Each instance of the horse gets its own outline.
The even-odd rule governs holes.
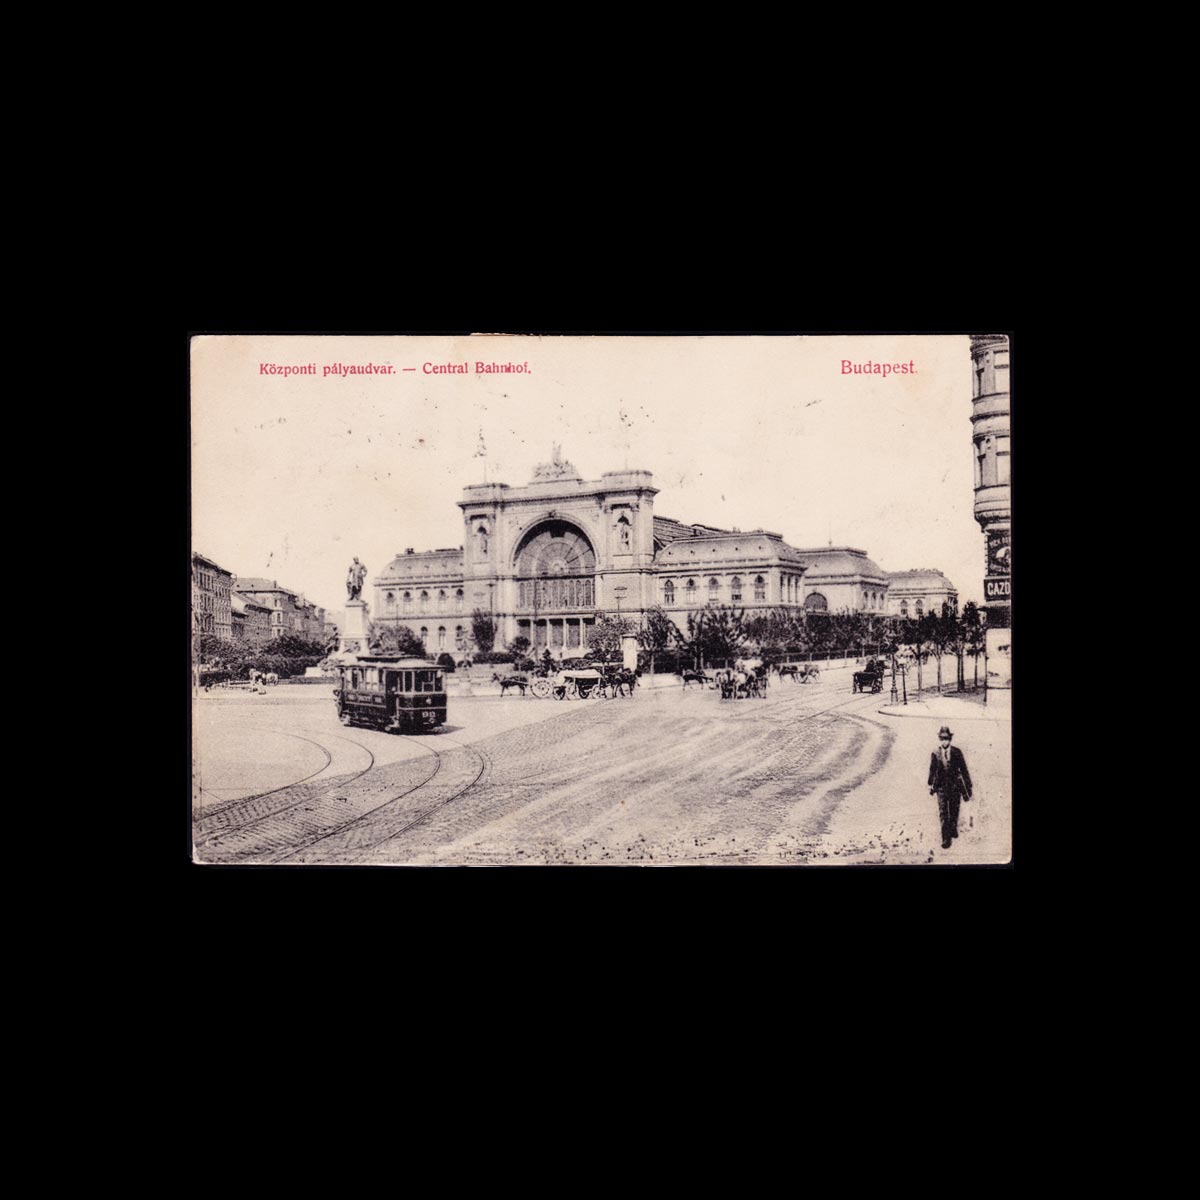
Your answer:
[[[610,698],[614,698],[618,695],[625,695],[632,697],[633,691],[637,684],[637,673],[626,668],[615,672],[609,678],[610,690]]]
[[[275,673],[268,673],[265,677],[264,682],[268,685],[274,685],[278,683],[278,675]]]
[[[705,672],[690,669],[686,669],[676,673],[682,676],[683,685],[686,690],[690,682],[696,682],[703,686],[712,684],[712,680]]]
[[[492,676],[492,682],[501,684],[501,698],[505,696],[509,688],[519,689],[520,697],[524,697],[526,689],[529,685],[525,677],[516,675],[503,677],[494,672]]]
[[[785,677],[790,677],[794,683],[801,681],[804,671],[795,664],[785,664],[779,666],[777,669],[780,682]]]

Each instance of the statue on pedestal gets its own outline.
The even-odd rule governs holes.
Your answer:
[[[346,583],[349,600],[360,600],[367,569],[356,556],[348,569],[348,573]]]

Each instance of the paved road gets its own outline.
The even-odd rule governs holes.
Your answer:
[[[722,701],[713,691],[675,688],[639,692],[633,699],[565,702],[477,697],[451,699],[451,724],[438,736],[404,737],[339,726],[327,688],[279,687],[266,697],[203,695],[196,706],[197,791],[194,805],[196,859],[216,863],[507,864],[761,864],[848,861],[928,861],[936,825],[936,803],[912,776],[928,758],[926,722],[892,720],[878,714],[882,696],[851,696],[844,673],[832,674],[816,685],[774,684],[766,700]],[[959,861],[995,861],[1008,855],[970,835],[954,845]],[[889,770],[898,737],[906,748],[903,777]],[[1007,833],[1007,809],[995,830]]]

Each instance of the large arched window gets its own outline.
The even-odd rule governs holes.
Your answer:
[[[540,611],[594,607],[596,558],[588,538],[579,527],[561,520],[547,520],[530,529],[522,539],[515,558],[515,571],[518,583],[518,607]]]
[[[439,626],[437,634],[437,643],[439,651],[446,649],[446,628],[443,626]]]
[[[419,610],[422,614],[428,612],[429,606],[429,593],[423,590],[420,594],[419,601]]]
[[[463,590],[461,588],[456,590],[455,597],[455,608],[456,612],[462,612],[464,596]]]
[[[755,595],[754,597],[756,601],[765,601],[766,597],[766,587],[764,578],[760,575],[755,578]]]
[[[465,630],[460,624],[455,631],[455,643],[456,649],[461,650],[465,649]]]
[[[423,646],[427,644],[428,636],[429,631],[427,627],[421,626],[419,635]]]
[[[907,619],[909,615],[908,602],[905,600],[900,602],[900,613],[901,617]]]
[[[441,612],[445,611],[447,595],[445,590],[439,590],[438,595],[438,606],[437,611]]]
[[[669,580],[664,585],[664,603],[668,605],[674,605],[675,601],[675,586],[673,581]]]
[[[737,603],[742,601],[742,582],[740,577],[736,576],[731,581],[731,603]]]
[[[720,585],[719,581],[715,576],[708,579],[708,598],[711,603],[715,603],[719,601],[719,591]]]
[[[689,579],[686,584],[686,594],[687,604],[692,605],[696,604],[696,592],[697,594],[696,581],[693,579]]]
[[[411,592],[405,591],[402,597],[402,604],[403,610],[406,614],[411,611],[412,603],[412,597]]]
[[[390,591],[386,593],[386,607],[394,610],[396,598],[394,593]]]
[[[924,615],[923,607],[923,603],[920,599],[916,601],[915,610],[916,616],[919,618]]]
[[[818,592],[814,592],[805,598],[804,605],[805,609],[810,612],[828,612],[828,607],[827,601],[824,595]]]

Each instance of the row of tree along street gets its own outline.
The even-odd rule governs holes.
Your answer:
[[[308,667],[320,664],[328,655],[330,648],[325,642],[308,640],[289,633],[258,645],[224,639],[206,633],[199,637],[196,648],[199,681],[202,685],[231,680],[246,680],[252,671],[275,674],[281,679],[303,674]]]
[[[747,617],[743,609],[712,605],[689,615],[683,631],[660,609],[651,609],[638,635],[652,670],[666,668],[722,666],[739,657],[755,656],[770,664],[806,659],[899,655],[901,663],[912,663],[916,670],[918,691],[923,685],[924,667],[934,661],[939,691],[943,684],[943,659],[952,659],[959,691],[967,686],[966,659],[973,659],[972,686],[978,686],[978,659],[984,652],[984,624],[975,603],[966,604],[961,613],[948,604],[917,619],[856,612],[809,613],[781,607]]]
[[[769,664],[830,657],[897,656],[915,669],[917,690],[922,689],[926,667],[935,668],[938,690],[944,683],[944,659],[952,663],[958,689],[979,685],[979,659],[984,649],[984,624],[974,603],[967,603],[960,614],[950,605],[916,619],[861,613],[797,613],[795,609],[779,608],[748,616],[742,608],[711,605],[690,614],[681,630],[660,607],[648,609],[641,621],[597,612],[588,633],[587,660],[613,663],[621,658],[623,637],[633,635],[638,639],[640,667],[653,673],[724,666],[741,657],[757,657]],[[253,670],[273,672],[281,678],[303,674],[306,667],[320,664],[333,648],[288,634],[258,647],[205,635],[199,639],[198,653],[202,671],[243,679]],[[526,637],[517,637],[503,650],[495,650],[496,621],[482,609],[472,614],[472,650],[431,653],[408,627],[377,622],[371,623],[370,650],[427,658],[450,670],[467,655],[473,663],[513,664],[526,671],[542,665]]]
[[[916,619],[861,613],[801,613],[783,607],[747,616],[744,609],[712,605],[691,613],[682,631],[660,607],[648,609],[641,621],[597,612],[588,634],[587,661],[614,662],[621,658],[623,637],[633,635],[638,639],[640,667],[653,673],[724,666],[741,657],[758,657],[769,664],[830,657],[900,656],[900,663],[915,669],[917,691],[923,687],[926,666],[933,666],[939,691],[943,685],[944,660],[951,660],[958,689],[979,685],[979,658],[984,653],[984,625],[977,607],[969,602],[960,613],[951,605]],[[489,613],[477,609],[472,615],[472,663],[513,664],[519,670],[533,670],[551,660],[556,666],[580,661],[542,651],[540,658],[524,635],[513,639],[506,649],[495,650],[496,623]],[[417,636],[405,627],[379,624],[372,627],[372,649],[424,656],[428,654]],[[453,669],[454,658],[443,653],[437,660]]]

